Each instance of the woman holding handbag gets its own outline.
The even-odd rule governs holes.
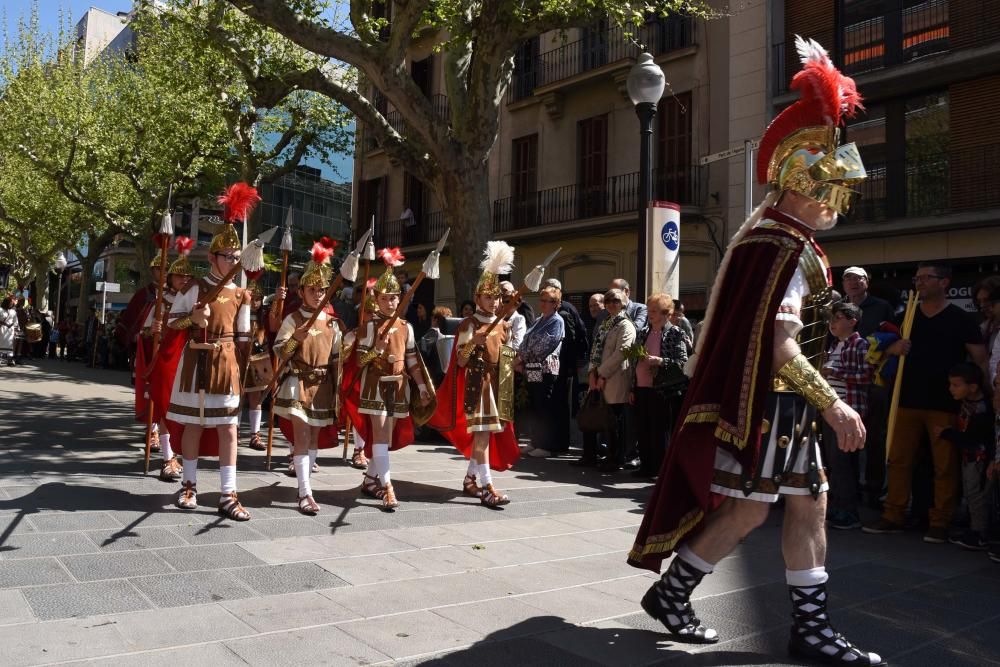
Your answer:
[[[531,326],[524,335],[515,365],[516,370],[524,374],[528,395],[528,422],[531,444],[527,450],[540,450],[547,457],[554,447],[553,439],[556,431],[551,423],[551,402],[560,367],[559,359],[562,341],[565,334],[565,327],[562,317],[557,313],[561,300],[561,290],[554,287],[546,287],[539,292],[539,299],[542,315]]]
[[[648,322],[638,334],[637,342],[644,347],[645,355],[636,365],[631,400],[635,408],[637,440],[641,465],[632,475],[638,477],[653,477],[658,473],[666,448],[687,384],[683,369],[688,357],[683,330],[670,322],[675,306],[670,296],[658,292],[647,299]]]
[[[621,289],[611,289],[605,295],[605,306],[608,314],[598,329],[592,348],[588,368],[589,387],[591,391],[599,391],[608,407],[608,423],[605,433],[608,445],[608,455],[599,468],[605,472],[613,472],[621,469],[624,464],[625,450],[623,418],[632,383],[632,369],[624,351],[632,346],[636,338],[636,329],[624,310],[625,295]],[[581,462],[596,462],[597,432],[587,430],[584,434],[584,454]]]

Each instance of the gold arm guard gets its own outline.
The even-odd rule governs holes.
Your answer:
[[[359,363],[362,367],[368,364],[378,357],[380,354],[376,349],[372,349],[359,355]]]
[[[460,356],[465,360],[468,360],[474,353],[476,349],[476,346],[474,342],[470,340],[461,347],[459,351]]]
[[[777,375],[792,389],[820,411],[824,411],[835,403],[840,398],[815,368],[808,361],[804,355],[798,354],[790,360],[778,370]]]
[[[182,330],[194,327],[195,326],[190,316],[185,316],[167,325],[171,328],[178,330]]]
[[[293,338],[289,338],[282,347],[281,352],[282,356],[287,358],[292,356],[299,346],[299,342]]]

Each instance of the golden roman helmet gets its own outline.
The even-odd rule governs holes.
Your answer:
[[[299,281],[300,287],[318,287],[324,289],[329,287],[333,273],[330,263],[330,259],[337,245],[327,237],[324,237],[314,243],[311,253],[311,259],[306,265]]]
[[[480,266],[482,273],[476,285],[475,296],[484,294],[496,297],[501,295],[500,276],[509,274],[513,270],[514,249],[504,241],[489,241],[484,252],[484,256]]]
[[[866,172],[856,145],[852,143],[840,145],[840,125],[843,120],[854,116],[861,107],[861,98],[852,79],[840,73],[833,65],[826,51],[817,42],[796,36],[796,46],[804,68],[792,79],[791,88],[800,92],[800,98],[776,117],[768,127],[760,142],[757,167],[758,180],[782,191],[793,191],[828,206],[840,214],[846,214],[861,195],[852,186],[866,179]]]
[[[209,253],[214,253],[242,249],[242,245],[234,227],[235,223],[247,221],[261,198],[256,189],[247,183],[237,182],[228,187],[218,200],[224,207],[223,218],[225,223],[220,231],[213,236],[209,249]]]
[[[149,267],[153,269],[159,269],[163,264],[163,258],[160,252],[157,252],[153,257],[149,263]]]
[[[180,236],[175,239],[175,246],[179,256],[170,266],[168,270],[169,274],[191,277],[195,275],[189,260],[188,256],[194,245],[194,240],[188,237]]]
[[[401,286],[394,273],[394,269],[404,263],[405,258],[398,246],[393,248],[384,248],[378,251],[379,257],[383,260],[386,265],[386,270],[376,281],[374,288],[376,294],[401,294]]]

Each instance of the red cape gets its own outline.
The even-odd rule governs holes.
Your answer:
[[[184,345],[187,339],[186,333],[168,328],[161,333],[160,347],[155,360],[151,359],[152,353],[152,340],[140,337],[137,349],[135,364],[135,412],[137,421],[145,423],[148,400],[152,399],[154,405],[153,414],[153,424],[162,420],[169,406],[174,377],[179,364]],[[149,370],[151,361],[154,366]]]
[[[342,408],[342,417],[349,417],[353,426],[357,429],[365,443],[365,453],[367,457],[372,457],[372,430],[370,416],[359,412],[361,377],[361,369],[358,365],[356,353],[351,353],[346,360],[342,358],[343,367],[341,388]],[[412,418],[408,416],[404,418],[396,418],[394,426],[390,451],[401,449],[413,443],[415,438]]]
[[[466,416],[459,402],[465,393],[465,374],[457,363],[456,356],[457,346],[453,346],[448,370],[444,379],[437,391],[438,402],[436,411],[427,424],[437,430],[463,454],[467,460],[471,457],[473,445],[473,434],[468,432]],[[503,431],[491,433],[488,452],[490,468],[497,471],[509,470],[521,455],[512,422],[506,422]]]
[[[319,437],[318,449],[334,448],[340,445],[339,438],[339,428],[337,422],[325,427],[320,430]],[[280,430],[288,442],[294,446],[295,441],[293,424],[290,419],[279,417],[278,420]]]
[[[706,515],[717,507],[723,499],[710,492],[716,448],[724,447],[747,469],[755,469],[760,451],[762,413],[767,392],[771,386],[775,319],[786,289],[796,269],[805,242],[811,242],[812,231],[793,219],[769,208],[764,218],[782,223],[783,227],[756,227],[733,249],[726,273],[714,296],[717,300],[699,360],[678,419],[668,451],[628,561],[631,565],[659,572],[661,561],[669,556],[685,538],[699,530]]]

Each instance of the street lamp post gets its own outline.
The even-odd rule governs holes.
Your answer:
[[[57,296],[57,306],[54,321],[56,327],[61,320],[61,306],[62,282],[65,269],[68,263],[64,253],[60,251],[57,254],[54,261],[54,268],[59,272],[59,276]]]
[[[626,82],[628,94],[635,107],[640,126],[640,153],[637,267],[636,285],[633,296],[640,301],[645,299],[647,263],[647,208],[652,194],[652,125],[657,109],[657,104],[663,93],[665,86],[665,77],[661,68],[655,63],[652,54],[642,53],[630,71]]]

